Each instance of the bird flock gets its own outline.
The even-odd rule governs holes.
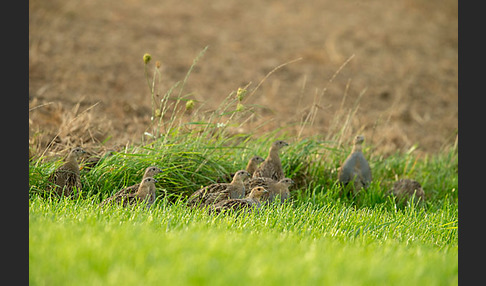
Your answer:
[[[274,203],[283,203],[290,198],[290,189],[294,182],[291,178],[287,178],[283,169],[280,154],[281,150],[290,144],[281,140],[277,140],[270,146],[267,157],[253,156],[248,162],[244,170],[239,170],[233,174],[231,182],[209,184],[193,192],[186,201],[187,206],[193,208],[206,208],[209,213],[220,213],[226,211],[244,211],[251,212],[265,204]],[[357,135],[353,142],[353,149],[338,169],[338,179],[343,191],[356,195],[359,192],[368,188],[372,180],[372,172],[369,164],[363,153],[362,146],[365,136]],[[149,166],[145,170],[140,183],[123,188],[101,202],[100,206],[114,203],[126,206],[145,204],[148,209],[154,202],[156,198],[156,185],[157,181],[154,177],[163,171],[158,166]],[[80,172],[78,161],[85,152],[81,147],[75,147],[70,151],[63,164],[54,171],[48,178],[51,186],[50,191],[59,196],[73,197],[76,190],[79,194],[81,189]],[[414,196],[422,200],[426,199],[424,191],[419,182],[409,179],[402,179],[394,183],[393,188],[388,192],[405,201]]]

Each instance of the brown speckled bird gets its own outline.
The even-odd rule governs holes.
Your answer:
[[[251,190],[249,195],[245,198],[239,199],[230,199],[221,201],[216,204],[212,205],[209,209],[209,214],[213,213],[217,214],[225,210],[242,211],[251,211],[261,206],[261,201],[265,200],[268,196],[268,192],[265,188],[261,187],[256,187]]]
[[[108,150],[102,155],[92,155],[90,156],[86,159],[82,161],[82,170],[86,170],[88,171],[92,169],[98,165],[100,161],[110,156],[112,156],[115,151],[113,150]]]
[[[245,194],[245,187],[243,181],[251,176],[246,170],[241,170],[236,172],[231,183],[215,183],[202,188],[194,192],[189,198],[187,202],[188,206],[194,207],[201,206],[207,206],[218,202],[227,199],[243,198]]]
[[[134,193],[138,191],[140,184],[141,183],[136,183],[138,184],[135,184],[120,190],[114,194],[114,196],[128,194]],[[163,171],[159,168],[155,166],[151,166],[146,168],[143,176],[142,180],[149,177],[153,177],[158,174],[162,172]]]
[[[347,186],[350,182],[354,182],[353,189],[353,193],[356,194],[363,188],[367,188],[370,184],[372,177],[371,169],[368,162],[364,156],[362,152],[362,144],[364,140],[364,136],[359,135],[354,138],[354,145],[351,154],[348,156],[339,169],[338,176],[339,181],[343,186]]]
[[[252,178],[245,182],[245,190],[251,190],[256,187],[260,186],[268,190],[269,194],[265,201],[272,202],[277,199],[277,195],[280,199],[279,202],[282,203],[290,197],[289,187],[293,185],[294,181],[289,178],[284,178],[279,181],[274,180],[270,178],[258,177],[260,178]]]
[[[251,177],[255,171],[260,163],[262,163],[265,159],[259,156],[254,156],[250,158],[245,169],[250,175]],[[231,182],[232,178],[233,178],[235,173],[233,173],[229,175],[225,175],[224,178],[216,181],[220,182]]]
[[[269,149],[269,153],[267,157],[258,167],[253,174],[253,178],[262,177],[266,177],[271,178],[278,181],[284,178],[284,173],[279,155],[279,151],[284,147],[289,145],[286,141],[276,140]]]
[[[74,147],[70,152],[66,159],[64,164],[58,168],[49,176],[48,180],[52,185],[51,191],[58,195],[71,196],[76,188],[78,194],[81,190],[80,172],[79,169],[78,160],[82,155],[86,153],[81,147]]]
[[[107,204],[111,202],[116,203],[121,203],[125,206],[130,205],[134,205],[138,203],[143,203],[147,204],[147,209],[154,203],[155,199],[155,195],[156,189],[155,184],[157,180],[151,177],[147,177],[143,179],[135,193],[125,193],[117,195],[113,195],[102,202],[101,205]]]
[[[258,167],[265,159],[259,156],[253,156],[248,162],[245,170],[252,176]]]
[[[408,179],[401,179],[394,183],[393,188],[389,192],[396,196],[398,200],[402,200],[406,201],[411,198],[414,194],[419,199],[423,201],[425,198],[425,193],[420,183],[414,180]]]

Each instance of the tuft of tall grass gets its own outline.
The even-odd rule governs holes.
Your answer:
[[[152,165],[158,166],[163,172],[157,175],[157,188],[159,196],[170,196],[174,199],[186,197],[202,186],[217,182],[238,170],[244,168],[249,158],[255,155],[266,156],[270,145],[277,137],[271,136],[263,136],[242,141],[221,138],[210,141],[199,137],[194,138],[191,134],[185,134],[173,139],[160,138],[151,142],[144,146],[129,146],[122,152],[114,152],[112,156],[105,157],[91,170],[81,170],[81,179],[85,195],[98,195],[100,201],[123,187],[140,182],[145,168]],[[370,187],[356,196],[348,198],[341,195],[337,179],[337,168],[350,150],[345,151],[334,147],[336,143],[315,138],[309,138],[294,142],[289,138],[283,138],[291,144],[280,152],[286,176],[292,178],[296,183],[291,189],[291,195],[297,205],[307,201],[323,204],[336,201],[342,201],[358,207],[370,207],[384,205],[391,209],[395,208],[395,203],[387,193],[395,180],[403,178],[413,178],[421,183],[426,193],[426,202],[420,206],[432,209],[440,208],[444,203],[457,203],[458,184],[457,165],[457,150],[452,149],[446,153],[433,157],[417,158],[413,153],[405,154],[399,153],[386,157],[378,156],[369,158],[373,174],[373,181]],[[48,186],[47,177],[60,162],[47,162],[30,163],[29,171],[30,193],[42,193]]]

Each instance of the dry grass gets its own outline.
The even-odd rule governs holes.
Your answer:
[[[39,110],[34,114],[29,116],[29,158],[40,156],[56,156],[65,152],[75,146],[88,146],[92,149],[93,146],[100,146],[94,149],[98,149],[107,138],[107,133],[111,126],[110,122],[102,124],[94,119],[93,110],[97,104],[80,111],[80,103],[77,103],[71,110],[67,110],[59,103],[51,103],[33,107],[28,111],[31,113],[35,110]],[[39,120],[43,120],[46,114],[55,114],[55,116],[48,116],[47,121],[50,128],[41,129],[34,123]],[[55,128],[58,132],[54,132]]]

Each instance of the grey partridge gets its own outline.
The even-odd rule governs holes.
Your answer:
[[[158,174],[162,172],[163,171],[159,168],[155,166],[151,166],[146,168],[143,176],[142,180],[149,177],[153,177]],[[137,192],[140,185],[140,183],[138,183],[122,189],[115,193],[114,196],[119,195],[129,194]]]
[[[252,178],[245,182],[245,186],[246,190],[250,190],[256,187],[260,186],[268,190],[269,194],[265,201],[272,202],[276,200],[279,196],[279,202],[282,203],[290,197],[289,187],[293,185],[294,181],[289,178],[284,178],[279,181],[274,180],[270,178],[258,177],[260,178]]]
[[[135,193],[125,193],[117,195],[114,195],[108,198],[101,203],[101,206],[105,205],[111,202],[118,204],[122,202],[123,206],[134,205],[140,203],[145,203],[148,209],[154,202],[156,190],[155,184],[157,180],[151,177],[147,177],[143,179]]]
[[[281,160],[279,156],[279,151],[284,147],[289,145],[286,141],[276,140],[269,149],[269,153],[265,160],[259,165],[253,174],[253,178],[260,177],[264,177],[271,178],[277,181],[281,180],[284,176],[284,172],[282,166]]]
[[[65,160],[64,164],[59,167],[49,176],[48,180],[52,185],[51,191],[55,193],[60,196],[69,196],[73,195],[75,188],[79,194],[81,190],[80,169],[78,164],[78,160],[83,154],[87,153],[80,147],[76,147],[71,150],[69,154]]]
[[[248,211],[250,212],[255,209],[261,207],[261,201],[265,200],[268,195],[268,191],[264,188],[260,186],[261,187],[256,187],[252,189],[250,193],[247,197],[240,199],[229,199],[221,201],[213,205],[209,209],[209,214],[213,213],[217,214],[221,212],[226,210],[241,211]]]
[[[207,206],[218,202],[227,199],[243,198],[245,194],[245,187],[243,181],[251,176],[246,170],[241,170],[236,172],[231,183],[215,183],[204,187],[194,192],[189,198],[186,205],[193,207],[200,206]]]
[[[260,163],[262,163],[265,159],[259,156],[258,156],[254,155],[256,156],[251,157],[247,164],[245,169],[250,175],[251,177],[255,171]],[[233,178],[235,173],[231,173],[230,175],[223,175],[225,176],[221,179],[217,180],[219,182],[231,182],[232,178]]]
[[[370,166],[368,162],[363,154],[362,149],[362,144],[364,141],[364,136],[359,135],[354,138],[354,145],[352,151],[343,163],[339,169],[338,174],[338,179],[341,184],[346,187],[352,182],[352,189],[354,194],[357,194],[362,188],[366,189],[370,184],[372,180],[372,175]]]
[[[101,161],[107,158],[108,157],[113,155],[115,151],[113,150],[108,150],[102,155],[92,155],[82,162],[82,170],[88,170],[88,171],[92,169],[98,165],[100,161]]]
[[[246,167],[245,169],[251,176],[256,171],[258,167],[265,159],[259,156],[253,156],[248,162]]]
[[[425,193],[420,183],[414,180],[410,179],[401,179],[394,183],[392,190],[389,192],[396,196],[398,200],[402,200],[406,201],[412,197],[414,195],[419,199],[423,201],[425,198]]]

